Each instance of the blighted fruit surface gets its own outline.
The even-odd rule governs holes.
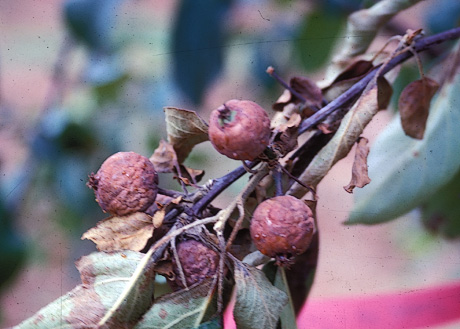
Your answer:
[[[209,248],[201,242],[192,239],[180,242],[177,246],[178,257],[182,267],[187,285],[188,286],[198,283],[206,279],[211,278],[216,274],[219,263],[219,256],[217,252]],[[177,265],[176,263],[174,267],[175,276],[175,280],[172,284],[173,287],[184,288]]]
[[[208,133],[211,142],[218,152],[236,160],[253,160],[262,153],[269,143],[270,135],[270,120],[265,110],[257,104],[251,101],[243,100],[230,100],[211,113]]]
[[[306,251],[310,244],[315,230],[313,214],[312,210],[302,201],[292,196],[285,195],[276,197],[266,200],[259,205],[254,212],[251,222],[250,229],[251,237],[255,245],[260,252],[268,256],[277,258],[278,263],[282,264],[285,260],[288,261],[294,256],[301,254]]]
[[[149,159],[143,156],[133,152],[118,152],[105,160],[96,174],[91,174],[89,182],[89,186],[93,188],[96,196],[96,200],[104,211],[113,215],[122,216],[141,211],[145,211],[155,200],[157,193],[158,176],[153,165]]]

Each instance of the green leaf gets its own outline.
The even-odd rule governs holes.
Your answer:
[[[460,170],[454,178],[438,190],[434,194],[422,207],[422,221],[429,230],[439,233],[448,238],[458,238],[460,235]]]
[[[196,104],[200,104],[207,88],[219,74],[222,68],[224,54],[225,28],[227,24],[225,17],[232,0],[216,0],[212,1],[204,0],[182,0],[179,5],[178,10],[178,15],[175,20],[172,39],[172,54],[174,62],[174,77],[177,84],[188,97]]]
[[[183,290],[162,296],[154,301],[153,305],[143,318],[133,329],[170,329],[175,328],[180,329],[195,328],[199,326],[201,322],[205,319],[205,315],[209,312],[209,307],[214,307],[213,302],[214,292],[216,284],[216,280],[210,280],[199,283],[187,290]]]
[[[416,140],[406,136],[401,127],[400,120],[397,116],[380,135],[372,147],[368,158],[369,176],[372,181],[369,185],[355,192],[355,204],[347,223],[351,224],[358,223],[373,224],[388,221],[406,213],[423,202],[428,200],[436,191],[450,180],[460,168],[460,93],[459,56],[457,52],[456,64],[452,65],[451,76],[447,80],[440,91],[438,97],[432,102],[424,139]]]
[[[283,309],[280,316],[281,324],[281,329],[297,329],[297,325],[293,302],[289,290],[286,275],[285,269],[281,267],[278,267],[275,279],[274,286],[278,288],[282,291],[287,295],[289,300],[287,305]]]
[[[365,128],[372,118],[379,111],[378,100],[378,89],[376,84],[369,90],[365,90],[361,96],[345,116],[333,138],[329,142],[314,158],[307,168],[299,178],[301,182],[308,186],[315,186],[319,183],[332,167],[336,163],[347,155]],[[299,197],[309,191],[296,182],[287,193]]]
[[[100,106],[105,105],[119,101],[125,87],[130,78],[129,74],[123,74],[120,72],[115,72],[120,68],[116,67],[117,63],[113,63],[112,65],[108,64],[107,70],[98,70],[93,66],[90,68],[98,71],[94,74],[91,74],[92,78],[88,80],[93,83],[93,87],[92,91]],[[102,63],[101,62],[106,59],[100,58],[98,63]]]
[[[289,269],[285,269],[286,279],[288,285],[292,302],[295,314],[299,315],[308,297],[313,285],[318,262],[319,244],[319,231],[313,237],[310,246],[305,253],[298,255],[295,259],[295,263],[290,266]],[[312,202],[309,202],[309,206],[316,215],[316,201]]]
[[[255,268],[250,267],[240,262],[235,262],[235,271],[234,275],[236,283],[236,300],[233,313],[238,329],[272,329],[276,328],[281,312],[284,307],[288,302],[288,298],[285,293],[271,284],[266,277],[263,272]]]
[[[112,48],[112,41],[111,37],[116,16],[121,0],[67,0],[64,4],[63,12],[65,21],[69,30],[76,38],[84,43],[91,49],[98,52],[109,52]]]
[[[96,252],[82,258],[76,263],[81,275],[82,284],[42,309],[33,316],[20,324],[15,328],[19,329],[24,328],[44,329],[61,328],[86,328],[95,327],[116,301],[121,293],[126,287],[128,281],[142,258],[143,254],[130,251],[112,253]],[[154,273],[149,267],[140,277],[136,286],[132,288],[133,293],[129,295],[117,312],[102,328],[126,327],[135,323],[150,306],[153,295]]]
[[[222,321],[220,317],[214,317],[213,319],[203,323],[199,325],[196,329],[219,329],[223,328],[223,326]]]
[[[188,110],[171,107],[164,107],[165,114],[166,126],[169,142],[173,147],[176,152],[179,163],[182,163],[195,145],[208,140],[208,126],[204,120],[200,118],[196,112]]]
[[[307,15],[304,22],[300,27],[299,35],[295,43],[295,50],[302,64],[303,68],[307,71],[317,71],[326,63],[329,57],[330,53],[342,26],[345,22],[345,18],[341,16],[333,14],[326,10],[320,10],[312,12]]]

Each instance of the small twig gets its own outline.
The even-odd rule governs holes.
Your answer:
[[[226,248],[225,239],[223,235],[223,232],[217,232],[219,243],[220,255],[219,262],[218,281],[218,285],[217,308],[217,312],[218,314],[222,314],[223,310],[223,294],[224,270],[226,255]]]
[[[231,172],[226,175],[214,180],[211,187],[209,192],[201,199],[195,203],[192,209],[193,214],[198,215],[204,210],[209,203],[213,200],[223,191],[234,182],[245,174],[248,173],[242,165]],[[252,168],[256,166],[261,161],[256,160],[249,163],[246,163],[247,167]]]
[[[314,127],[332,113],[340,108],[363,91],[371,80],[374,78],[380,66],[377,66],[362,79],[355,84],[345,92],[314,114],[303,121],[299,128],[299,135]],[[414,49],[417,52],[422,52],[430,47],[443,42],[460,38],[460,27],[459,27],[428,37],[426,37],[415,42]],[[380,76],[384,75],[395,67],[414,55],[410,52],[405,52],[393,58],[380,73]]]
[[[405,52],[410,51],[415,58],[417,63],[420,74],[423,79],[423,75],[424,77],[422,64],[419,56],[413,46],[414,39],[421,37],[422,29],[414,31],[409,29],[404,36],[394,36],[390,38],[387,42],[384,47],[394,40],[399,40],[399,44],[396,48],[388,58],[380,67],[374,77],[373,81],[375,84],[379,76],[380,77],[382,72],[391,60],[401,54]],[[373,57],[375,58],[380,52]]]
[[[291,174],[287,169],[282,166],[279,166],[283,172],[289,176],[292,179],[300,185],[306,189],[308,189],[314,195],[316,195],[316,193],[314,189],[309,186],[306,185],[302,182],[296,177]]]
[[[237,234],[241,227],[245,216],[244,207],[243,203],[239,202],[237,205],[239,212],[239,217],[236,221],[230,236],[227,241],[227,243],[225,249],[228,250],[231,246],[237,235]]]
[[[179,272],[180,279],[182,283],[185,288],[189,288],[188,287],[182,265],[180,261],[179,256],[177,252],[176,245],[176,240],[177,239],[173,238],[170,243],[174,258]]]
[[[230,210],[227,218],[222,217],[221,221],[216,223],[214,229],[217,231],[223,231],[225,227],[225,223],[235,208],[238,208],[240,215],[237,221],[227,242],[226,249],[230,247],[236,237],[238,231],[242,224],[244,217],[244,203],[249,196],[255,189],[259,183],[269,172],[268,166],[265,162],[257,173],[257,174],[253,176],[246,186],[228,207]]]
[[[252,170],[251,168],[247,166],[246,161],[243,160],[242,162],[241,160],[243,168],[249,173],[251,174],[255,174],[257,172],[256,170]]]
[[[237,207],[239,203],[243,203],[248,197],[255,189],[260,180],[268,174],[268,166],[265,162],[259,170],[257,174],[252,177],[252,178],[246,186],[240,193],[232,202],[229,206],[224,209],[225,212],[214,225],[214,229],[216,232],[224,230],[226,222],[231,215],[234,209]]]
[[[268,166],[265,162],[262,167],[258,171],[251,179],[246,186],[229,206],[225,209],[223,214],[214,225],[214,229],[217,235],[219,242],[220,253],[219,270],[218,293],[218,313],[222,312],[223,308],[223,279],[225,261],[227,253],[227,249],[231,246],[244,219],[244,202],[254,190],[258,184],[268,173]],[[226,242],[223,234],[226,222],[233,212],[235,208],[238,208],[240,215],[235,225],[229,238]]]
[[[272,172],[272,176],[274,181],[275,187],[275,196],[280,196],[284,194],[283,192],[282,179],[281,171],[282,169],[278,167],[282,167],[281,165],[277,165]]]
[[[189,195],[186,185],[182,179],[182,173],[180,167],[176,160],[175,167],[175,168],[177,172],[178,176],[177,178],[182,188],[184,195],[187,196]]]
[[[301,94],[294,89],[288,84],[276,73],[274,68],[271,66],[269,66],[266,70],[267,73],[271,76],[286,89],[290,91],[291,93],[292,94],[298,98],[302,103],[306,103],[307,101]]]

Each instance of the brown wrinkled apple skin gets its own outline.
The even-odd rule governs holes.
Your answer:
[[[312,210],[302,201],[292,196],[285,195],[272,198],[260,203],[254,212],[250,226],[251,237],[255,245],[260,252],[270,257],[274,257],[278,260],[289,259],[306,251],[310,244],[315,230],[313,214]]]
[[[230,100],[211,113],[208,133],[211,142],[218,152],[230,158],[237,160],[253,160],[262,153],[267,146],[268,146],[271,132],[270,127],[270,120],[265,110],[257,104],[251,101],[243,100]],[[231,122],[222,122],[222,112],[225,108],[236,113]]]
[[[147,158],[134,152],[118,152],[105,160],[96,174],[90,175],[89,186],[95,190],[96,199],[103,211],[118,216],[123,216],[140,211],[144,211],[154,202],[157,195],[158,176],[151,161]]]
[[[201,242],[192,239],[180,242],[177,246],[178,257],[181,263],[184,273],[187,285],[189,287],[206,279],[211,278],[217,273],[219,262],[219,256],[217,252],[209,248]],[[184,288],[177,266],[177,264],[174,264],[175,280],[171,284],[172,288],[176,290]]]

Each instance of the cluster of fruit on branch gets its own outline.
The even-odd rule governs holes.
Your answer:
[[[165,277],[174,292],[195,291],[189,298],[202,298],[196,287],[204,286],[206,298],[216,298],[210,303],[216,306],[212,313],[221,316],[233,286],[236,290],[234,313],[236,322],[243,328],[253,328],[252,312],[259,306],[252,305],[254,299],[263,299],[260,306],[271,303],[270,311],[265,314],[274,329],[279,318],[289,321],[305,300],[309,288],[305,284],[306,277],[313,274],[317,259],[318,235],[316,227],[316,187],[330,169],[357,145],[350,183],[343,188],[351,194],[355,187],[363,187],[371,182],[367,172],[368,140],[362,136],[364,128],[378,111],[388,106],[392,93],[391,84],[384,76],[388,71],[438,40],[439,36],[419,40],[417,31],[408,31],[408,38],[389,56],[375,56],[370,60],[353,60],[328,86],[321,88],[308,78],[295,76],[286,84],[271,67],[266,71],[286,88],[274,105],[275,114],[271,119],[261,106],[249,100],[229,100],[212,112],[208,124],[193,111],[169,107],[165,108],[168,142],[162,140],[150,158],[131,152],[120,152],[109,157],[95,174],[91,175],[88,184],[95,192],[97,201],[103,210],[113,215],[102,221],[82,236],[95,242],[99,251],[108,252],[129,250],[144,254],[143,261],[137,265],[135,273],[145,273],[152,264],[154,273]],[[409,137],[423,139],[427,117],[431,99],[439,86],[424,76],[419,64],[422,79],[409,84],[400,96],[400,107],[403,130]],[[228,174],[199,186],[204,171],[185,167],[184,162],[194,145],[208,140],[220,154],[242,162],[241,166]],[[223,209],[216,208],[210,203],[230,185],[246,173],[250,174],[248,181],[239,194]],[[106,324],[138,283],[138,276],[133,274],[128,285],[99,324]],[[158,173],[173,173],[182,187],[182,191],[165,190],[159,186]],[[287,276],[297,271],[304,286],[296,290],[287,280]],[[154,299],[153,306],[166,301],[172,309],[176,306],[174,294]],[[258,286],[252,290],[246,288],[250,281]],[[419,93],[424,94],[423,100],[413,96]],[[208,319],[203,315],[196,323]],[[270,280],[270,269],[275,271]],[[287,314],[285,305],[291,305]],[[157,314],[150,309],[152,318]]]
[[[254,102],[245,100],[229,100],[211,113],[208,132],[211,143],[218,152],[232,159],[243,161],[245,169],[256,177],[258,183],[271,172],[275,177],[280,169],[279,158],[290,152],[297,143],[281,139],[280,129],[271,129],[269,116],[263,108]],[[125,218],[128,222],[131,216],[140,212],[152,217],[167,206],[164,201],[171,203],[172,199],[169,195],[182,193],[159,189],[158,175],[154,165],[155,161],[133,152],[119,152],[109,157],[95,174],[91,174],[88,185],[95,190],[96,199],[103,210],[118,218]],[[315,221],[312,209],[304,202],[295,197],[279,193],[260,201],[252,214],[249,231],[253,244],[262,254],[275,259],[278,265],[289,266],[296,256],[306,251],[310,244],[315,231]],[[225,215],[215,217],[216,209],[212,207],[202,212],[216,219],[214,228],[205,228],[206,232],[197,234],[184,231],[173,251],[174,256],[171,260],[173,270],[168,277],[176,290],[191,286],[217,274],[219,269],[219,257],[231,251],[231,245],[241,227],[245,211],[243,206],[238,220],[228,220],[234,208],[230,206]],[[192,216],[188,215],[157,224],[155,230],[164,232],[148,239],[146,246],[150,246],[163,237],[172,227],[176,228],[200,220],[203,216]],[[185,191],[170,209],[181,209],[181,214],[191,214],[192,199],[197,200],[196,194],[202,195],[206,186],[200,187],[193,185],[198,187],[197,192],[190,194]],[[254,169],[250,169],[244,161],[256,161],[261,163]],[[242,258],[255,249],[247,244],[247,251],[237,257]],[[223,251],[220,247],[220,242],[226,240]],[[223,231],[234,231],[224,237]],[[182,224],[176,225],[180,219],[185,220]],[[242,203],[247,202],[241,198]]]
[[[419,30],[409,32],[391,55],[374,56],[369,60],[352,58],[332,82],[322,88],[306,77],[295,76],[286,84],[271,67],[266,71],[284,86],[285,90],[272,107],[276,112],[271,119],[263,108],[249,100],[229,100],[213,111],[208,124],[193,111],[171,107],[165,108],[168,141],[162,140],[150,158],[131,152],[119,152],[109,157],[95,174],[90,175],[88,186],[92,188],[103,211],[111,215],[83,234],[82,238],[93,241],[99,251],[83,257],[77,263],[83,283],[43,309],[18,328],[28,328],[41,322],[44,329],[54,325],[58,314],[62,320],[63,303],[69,311],[64,320],[69,324],[83,324],[78,328],[99,328],[128,327],[138,329],[173,327],[205,328],[222,326],[222,315],[231,295],[231,290],[235,291],[233,314],[238,328],[277,328],[279,322],[288,328],[295,328],[295,315],[307,297],[315,270],[318,253],[318,235],[316,223],[316,187],[334,165],[357,145],[350,183],[343,188],[349,193],[368,184],[367,159],[369,148],[362,131],[377,113],[388,106],[392,93],[391,83],[383,76],[404,61],[435,44],[460,37],[460,27],[426,38],[419,36]],[[403,132],[412,139],[423,139],[432,98],[439,84],[424,76],[419,62],[421,79],[410,83],[402,92],[399,101]],[[209,140],[218,152],[243,164],[230,173],[200,185],[204,171],[186,167],[184,162],[195,145]],[[212,201],[245,174],[249,174],[248,181],[238,194],[222,209],[213,206]],[[446,75],[443,89],[449,95],[455,95],[454,77],[460,66],[459,48],[451,56],[453,70]],[[161,188],[159,174],[173,174],[182,187],[182,191]],[[154,287],[157,275],[166,277],[173,292],[168,294],[157,294]]]

